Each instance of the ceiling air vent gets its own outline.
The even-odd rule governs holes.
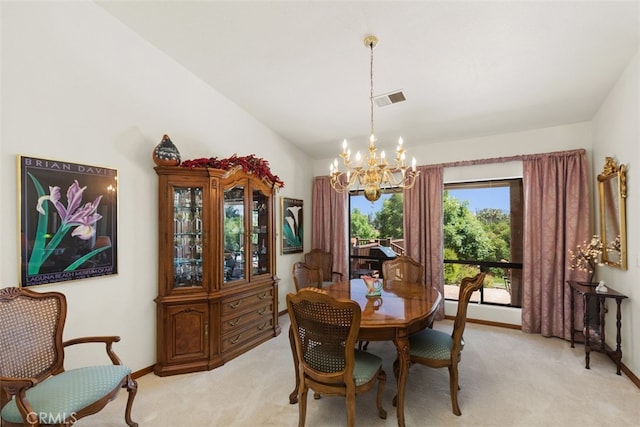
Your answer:
[[[401,102],[407,100],[402,90],[381,95],[379,95],[374,97],[374,101],[378,107],[380,107]]]

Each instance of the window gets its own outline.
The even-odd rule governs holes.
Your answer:
[[[445,299],[457,300],[460,280],[466,276],[476,275],[480,267],[488,273],[479,295],[472,298],[483,303],[521,307],[523,214],[522,178],[505,180],[483,181],[445,184],[445,190],[443,198]]]
[[[383,193],[380,199],[375,202],[367,201],[362,192],[352,192],[349,197],[350,251],[350,277],[354,278],[364,274],[380,273],[382,263],[387,259],[404,254],[403,225],[403,193],[391,192]]]

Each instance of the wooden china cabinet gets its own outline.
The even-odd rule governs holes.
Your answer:
[[[156,374],[162,376],[213,369],[281,333],[278,321],[278,280],[275,269],[275,251],[274,204],[277,184],[242,171],[239,167],[229,170],[157,166],[155,170],[159,177],[159,234],[158,295],[155,299],[157,310],[157,362],[154,368]]]

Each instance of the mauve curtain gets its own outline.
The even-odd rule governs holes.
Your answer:
[[[567,251],[590,237],[590,210],[588,173],[584,149],[575,151],[523,157],[523,179],[525,206],[524,233],[522,323],[522,330],[526,332],[569,339],[571,322],[570,307],[570,294],[571,290],[567,284],[570,262]],[[581,313],[581,309],[575,311]]]
[[[312,249],[318,248],[333,254],[333,270],[342,273],[343,278],[348,278],[347,261],[347,241],[348,229],[346,220],[347,216],[347,193],[339,193],[332,189],[329,176],[320,176],[314,178],[312,197]]]
[[[406,255],[410,256],[425,266],[425,272],[424,276],[427,284],[436,288],[444,295],[443,260],[443,208],[442,204],[443,196],[443,165],[418,166],[420,173],[413,188],[404,192],[404,213],[403,220],[405,247]],[[440,305],[436,319],[444,319],[444,304]]]

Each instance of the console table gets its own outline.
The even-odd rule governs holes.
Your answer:
[[[583,333],[585,349],[585,368],[589,370],[590,356],[591,350],[602,352],[612,357],[616,365],[618,375],[620,375],[622,355],[621,346],[621,302],[628,297],[608,287],[607,292],[601,292],[597,291],[594,284],[590,284],[583,282],[567,281],[572,290],[570,299],[571,309],[571,347],[574,348],[576,333]],[[616,339],[616,349],[608,352],[605,348],[605,302],[607,298],[615,299],[617,304],[616,321],[617,334]],[[597,298],[599,311],[599,340],[590,337],[589,324],[590,317],[588,307],[591,298]],[[584,326],[583,330],[579,330],[575,329],[574,311],[575,303],[574,295],[577,293],[583,297],[583,320]]]

